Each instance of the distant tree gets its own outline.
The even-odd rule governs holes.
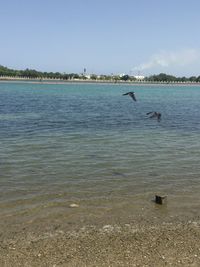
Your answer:
[[[95,80],[97,80],[97,75],[93,74],[90,76],[90,79]]]
[[[181,82],[187,82],[189,80],[184,76],[180,78]]]
[[[129,76],[130,81],[136,81],[136,78],[133,76]]]
[[[166,73],[161,73],[158,75],[153,75],[149,77],[148,77],[144,79],[150,81],[163,82],[169,82],[176,81],[177,78],[175,76],[164,74]]]
[[[112,76],[108,75],[104,75],[104,80],[109,81],[112,79]]]
[[[69,75],[67,74],[63,74],[62,78],[65,80],[68,80],[69,79]]]
[[[196,78],[197,79],[195,76],[191,76],[189,79],[190,82],[196,82]]]
[[[129,78],[129,75],[124,75],[120,78],[122,81],[126,81],[129,80],[130,76]]]
[[[120,80],[120,77],[117,75],[115,75],[112,77],[115,82],[116,82]]]
[[[99,80],[105,80],[105,75],[100,75]]]
[[[198,76],[196,80],[196,82],[200,82],[200,76]]]
[[[0,75],[3,76],[15,76],[15,71],[11,69],[8,69],[8,68],[1,65],[0,66]]]
[[[79,77],[79,75],[75,73],[70,73],[69,75],[68,73],[69,79],[78,79]]]

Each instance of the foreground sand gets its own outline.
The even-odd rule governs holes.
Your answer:
[[[1,232],[0,253],[0,266],[12,267],[23,266],[33,267],[46,266],[50,267],[65,266],[121,266],[200,266],[200,221],[190,221],[179,223],[164,223],[157,225],[144,225],[127,224],[92,226],[83,227],[72,230],[62,229],[58,226],[54,226],[46,232],[42,231],[33,231],[25,229],[19,232],[5,233]]]

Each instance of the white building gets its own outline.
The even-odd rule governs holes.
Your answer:
[[[145,76],[139,75],[135,75],[134,77],[136,80],[141,81],[145,79]]]

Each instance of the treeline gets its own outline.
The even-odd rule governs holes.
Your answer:
[[[185,77],[176,77],[171,75],[163,74],[165,73],[161,73],[158,75],[154,75],[147,77],[145,77],[146,82],[147,81],[158,82],[162,82],[160,81],[165,82],[200,82],[200,76],[196,77],[197,76],[192,76],[188,78],[184,76]]]
[[[72,73],[66,74],[68,73],[52,72],[45,72],[37,71],[33,69],[18,70],[14,70],[0,65],[0,76],[6,77],[19,78],[40,79],[55,79],[70,80],[75,79],[88,80],[86,79],[95,80],[108,80],[108,81],[112,80],[117,82],[118,81],[136,81],[136,77],[129,75],[99,75],[93,74],[89,76],[83,73],[82,74]],[[161,74],[146,77],[140,81],[155,82],[200,82],[200,76],[196,77],[197,76],[192,76],[188,78],[186,77],[177,77],[163,73],[159,73]]]
[[[35,79],[38,78],[60,79],[68,79],[77,78],[80,76],[74,73],[66,74],[64,72],[64,74],[57,72],[45,72],[37,71],[33,69],[28,69],[28,68],[24,70],[14,70],[0,65],[0,76],[16,77],[25,78]]]
[[[154,75],[147,77],[144,78],[144,81],[151,82],[183,82],[200,82],[200,76],[196,77],[197,76],[192,76],[188,78],[184,76],[185,77],[177,77],[170,75],[168,75],[164,73],[161,73],[157,75]],[[128,81],[129,80],[133,80],[134,77],[127,75],[125,75],[120,79]]]
[[[67,80],[76,79],[80,79],[85,80],[89,78],[87,76],[83,74],[72,73],[66,74],[68,73],[52,72],[45,72],[37,71],[33,69],[18,70],[14,70],[0,65],[0,76],[18,78],[18,77],[21,78],[40,79],[60,79]],[[95,80],[100,79],[104,80],[108,80],[112,79],[112,76],[102,75],[98,76],[94,74],[92,74],[91,76],[90,74],[90,79]]]

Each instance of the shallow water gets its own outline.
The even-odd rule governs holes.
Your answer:
[[[82,217],[89,215],[97,219],[106,214],[115,217],[129,217],[131,213],[136,215],[142,213],[151,216],[157,214],[157,208],[151,201],[156,193],[168,196],[167,207],[161,211],[170,216],[184,216],[189,217],[199,215],[200,191],[200,122],[200,86],[141,86],[100,84],[44,84],[0,83],[0,218],[12,216],[19,217],[24,219],[31,218],[53,217],[64,212],[70,216],[75,211],[68,208],[70,203],[77,203],[81,206],[75,212]],[[156,110],[162,113],[162,118],[160,122],[155,119],[149,119],[145,113]],[[133,102],[131,98],[122,94],[133,89],[136,95],[137,102]]]

